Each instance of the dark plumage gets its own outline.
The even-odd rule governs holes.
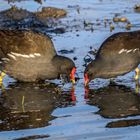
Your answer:
[[[74,62],[70,59],[69,58],[57,55],[53,44],[50,38],[47,36],[40,33],[35,33],[37,32],[22,30],[24,31],[18,30],[0,30],[0,58],[1,62],[2,70],[3,71],[9,75],[20,81],[29,82],[34,82],[40,80],[50,79],[54,79],[59,78],[60,74],[66,74],[68,77],[75,66]]]
[[[89,81],[95,78],[105,78],[103,79],[112,78],[121,75],[123,75],[131,71],[137,67],[140,62],[140,31],[135,31],[131,32],[123,32],[117,33],[111,36],[105,40],[98,51],[96,56],[94,60],[87,66],[84,73],[85,73],[85,77],[89,76]]]

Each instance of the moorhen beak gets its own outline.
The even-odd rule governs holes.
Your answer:
[[[70,79],[72,82],[72,84],[75,84],[75,79],[76,67],[73,67],[70,74]]]

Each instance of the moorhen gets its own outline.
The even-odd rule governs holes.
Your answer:
[[[140,31],[135,31],[131,32],[122,32],[116,33],[111,36],[104,41],[99,49],[95,58],[91,63],[89,63],[84,72],[85,85],[87,85],[92,79],[97,78],[101,78],[105,79],[112,78],[122,75],[123,75],[133,70],[134,69],[136,70],[136,74],[135,79],[136,81],[139,77],[139,68],[137,67],[140,62]]]
[[[28,30],[0,30],[0,57],[2,76],[3,77],[5,73],[18,80],[18,81],[29,82],[36,82],[40,80],[51,79],[56,79],[60,77],[60,75],[64,75],[69,76],[73,83],[75,83],[75,79],[74,75],[76,70],[74,62],[70,59],[66,57],[58,55],[57,54],[53,44],[50,38],[47,36],[43,34]]]

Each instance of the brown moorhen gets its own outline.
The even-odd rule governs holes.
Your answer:
[[[63,74],[69,77],[69,76],[73,83],[75,82],[75,78],[74,75],[76,70],[74,62],[70,59],[66,57],[57,55],[56,51],[52,42],[50,38],[47,36],[43,34],[27,30],[0,30],[0,59],[1,63],[2,77],[4,74],[2,73],[5,73],[18,80],[18,81],[29,82],[36,82],[40,80],[50,79],[54,79],[59,78],[62,73],[63,76]]]
[[[136,74],[135,79],[136,81],[139,77],[139,68],[137,67],[140,62],[140,31],[134,31],[132,32],[123,32],[117,33],[111,36],[105,40],[98,51],[96,56],[94,60],[87,66],[84,72],[85,85],[87,85],[92,79],[97,78],[101,78],[105,79],[109,78],[113,78],[118,76],[123,75],[133,70],[134,69],[136,70]]]

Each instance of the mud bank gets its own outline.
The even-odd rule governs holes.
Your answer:
[[[50,25],[51,27],[55,24],[58,19],[63,17],[67,15],[67,12],[65,10],[57,8],[51,7],[42,7],[41,11],[31,12],[25,9],[19,8],[15,6],[12,6],[11,8],[0,12],[0,16],[1,16],[0,20],[0,24],[1,28],[36,28],[47,27],[47,29]],[[52,27],[54,28],[56,28],[57,27]]]

